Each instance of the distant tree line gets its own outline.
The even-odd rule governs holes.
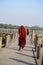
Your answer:
[[[15,25],[9,24],[0,24],[0,28],[12,29],[18,29],[19,27],[19,25]],[[37,30],[43,30],[43,28],[39,27],[40,26],[36,26],[28,27],[30,26],[26,26],[25,25],[26,29]]]
[[[4,28],[11,29],[16,29],[20,26],[14,25],[8,24],[10,25],[6,24],[0,24],[0,28]]]
[[[30,28],[30,29],[35,30],[43,30],[43,28],[38,26],[33,26],[31,27]]]

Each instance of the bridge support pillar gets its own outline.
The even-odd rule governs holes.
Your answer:
[[[7,35],[6,47],[8,47],[10,42],[10,35]]]
[[[41,65],[43,65],[43,57],[42,55],[42,60]]]
[[[16,34],[13,34],[12,37],[12,42],[14,42],[16,37]]]
[[[0,49],[2,46],[2,37],[0,37]]]
[[[38,45],[37,48],[37,59],[41,58],[40,57],[40,45]]]

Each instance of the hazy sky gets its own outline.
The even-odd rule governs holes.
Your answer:
[[[37,25],[43,27],[43,0],[0,0],[0,23],[8,24],[19,25],[23,25],[32,26]]]

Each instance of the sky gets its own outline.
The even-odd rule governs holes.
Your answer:
[[[43,0],[0,0],[0,23],[6,24],[19,25],[32,26],[37,26],[35,25],[42,27],[43,27]]]

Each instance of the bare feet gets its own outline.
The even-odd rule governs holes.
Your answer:
[[[21,48],[19,48],[20,53],[23,49]]]
[[[24,51],[22,50],[24,49],[20,49],[20,52]]]

